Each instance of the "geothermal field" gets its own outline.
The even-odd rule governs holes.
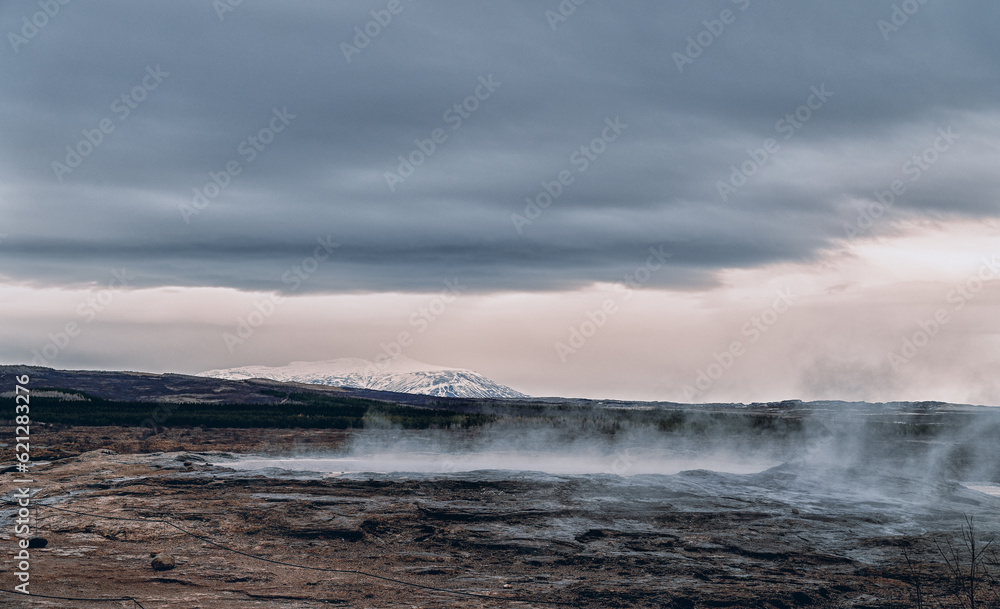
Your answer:
[[[31,512],[32,536],[45,539],[44,547],[31,549],[31,593],[78,600],[6,597],[4,606],[17,607],[483,607],[958,607],[973,593],[978,606],[995,607],[997,556],[987,544],[1000,528],[1000,409],[936,403],[871,404],[838,402],[694,405],[546,399],[501,400],[436,398],[263,381],[232,381],[175,375],[70,372],[8,367],[5,374],[31,373],[35,384]],[[0,542],[13,546],[17,473],[10,445],[4,445]],[[11,591],[17,583],[12,563],[5,562],[1,588]]]

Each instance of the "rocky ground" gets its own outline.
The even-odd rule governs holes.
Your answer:
[[[208,464],[221,459],[216,451],[280,454],[341,446],[344,432],[275,430],[172,430],[142,441],[129,430],[106,428],[47,429],[34,458],[52,460],[35,468],[36,534],[49,540],[46,548],[32,550],[32,592],[64,597],[135,597],[146,608],[400,607],[546,607],[554,603],[577,607],[915,607],[914,582],[903,555],[911,557],[929,607],[954,605],[935,540],[954,539],[964,515],[972,515],[983,533],[999,530],[1000,500],[951,483],[908,480],[854,470],[836,472],[791,465],[747,476],[698,471],[672,476],[553,475],[517,472],[473,472],[442,475],[264,475]],[[13,507],[0,507],[0,587],[12,590]],[[3,597],[3,607],[129,607],[124,604]],[[303,569],[259,560],[246,555],[316,568],[363,572],[414,584],[479,595],[461,596],[356,574]],[[154,571],[151,556],[165,552],[175,559],[174,569]],[[12,498],[13,471],[0,474],[7,502]],[[167,520],[199,537],[162,523],[141,520]]]

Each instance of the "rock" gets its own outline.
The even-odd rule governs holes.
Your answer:
[[[189,465],[193,462],[201,463],[203,464],[208,462],[203,456],[191,453],[181,453],[175,457],[175,461],[179,461],[184,463],[184,465]]]
[[[48,540],[44,538],[38,537],[30,538],[28,542],[28,548],[45,548],[48,544]]]
[[[600,529],[590,529],[576,536],[575,540],[580,543],[587,543],[599,539],[604,538],[606,535],[605,531]]]
[[[152,568],[156,571],[164,571],[174,569],[176,565],[175,560],[170,554],[164,553],[160,553],[155,556],[151,562]]]
[[[805,605],[811,605],[815,602],[810,596],[801,591],[797,591],[792,593],[792,599],[795,604],[800,606]]]

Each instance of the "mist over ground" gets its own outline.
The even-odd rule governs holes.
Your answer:
[[[773,404],[692,406],[638,405],[610,407],[570,403],[536,406],[529,416],[516,404],[494,421],[470,428],[407,430],[376,413],[365,417],[365,429],[354,431],[343,448],[335,452],[298,448],[264,461],[247,460],[241,467],[271,466],[332,472],[415,472],[438,474],[484,470],[538,471],[554,474],[668,475],[691,469],[740,474],[757,473],[778,466],[800,469],[817,478],[843,479],[850,476],[892,477],[913,485],[932,485],[947,481],[975,481],[1000,485],[1000,467],[995,454],[996,437],[1000,437],[1000,409],[939,404],[874,404],[835,402],[786,402]],[[503,406],[486,407],[502,414]]]

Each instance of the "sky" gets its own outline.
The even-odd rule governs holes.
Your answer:
[[[1000,5],[986,0],[669,1],[473,0],[76,2],[11,0],[0,4],[0,330],[0,363],[187,373],[230,367],[397,354],[437,365],[469,368],[530,395],[698,402],[796,399],[931,400],[1000,405],[1000,239],[1000,42],[995,34]]]

